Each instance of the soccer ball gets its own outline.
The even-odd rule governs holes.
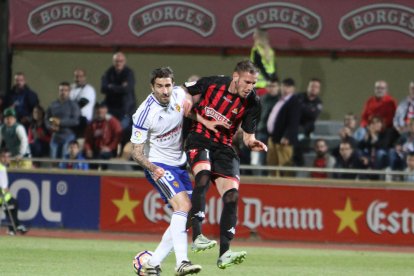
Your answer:
[[[147,250],[137,253],[133,260],[133,267],[137,275],[142,276],[144,276],[145,275],[143,271],[142,270],[143,265],[150,259],[153,254],[153,252]]]

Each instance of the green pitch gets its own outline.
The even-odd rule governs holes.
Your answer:
[[[64,239],[52,238],[16,237],[0,236],[0,275],[39,275],[44,276],[55,275],[101,275],[134,275],[132,267],[132,259],[139,250],[154,250],[156,243],[151,243],[124,241],[92,240]],[[248,252],[247,260],[242,264],[221,270],[216,267],[217,252],[216,248],[207,252],[189,255],[191,260],[202,265],[204,270],[198,275],[224,275],[228,276],[245,275],[259,276],[280,275],[414,275],[414,254],[402,253],[332,250],[245,247],[241,248],[234,247],[233,250],[242,249]],[[172,275],[175,264],[174,255],[169,255],[162,267],[164,275]]]

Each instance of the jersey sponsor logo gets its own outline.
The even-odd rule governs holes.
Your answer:
[[[377,4],[364,6],[354,10],[343,16],[341,19],[338,27],[342,36],[347,40],[351,40],[371,32],[385,30],[393,31],[403,33],[412,37],[414,37],[414,9],[409,7],[397,4],[389,4],[386,3],[382,4]]]
[[[30,12],[28,19],[28,25],[31,32],[37,35],[42,33],[52,28],[63,25],[78,25],[89,29],[102,36],[108,33],[112,26],[112,18],[111,13],[100,6],[86,1],[73,0],[71,1],[54,1],[43,5]]]
[[[214,14],[208,10],[196,4],[177,1],[164,1],[156,3],[150,4],[139,9],[132,13],[129,19],[129,27],[133,34],[139,37],[152,30],[164,27],[182,27],[190,30],[204,37],[210,36],[215,29],[216,21]]]
[[[232,26],[235,33],[239,38],[244,38],[252,34],[256,28],[261,27],[269,29],[270,28],[278,28],[291,30],[300,34],[309,39],[315,39],[319,36],[322,29],[322,20],[320,16],[311,10],[295,4],[280,2],[273,3],[266,3],[255,5],[241,11],[234,16]]]
[[[165,141],[170,140],[174,137],[179,136],[177,135],[181,134],[182,125],[181,124],[177,126],[169,131],[155,137],[159,142],[161,142]]]
[[[205,107],[205,113],[207,117],[209,117],[213,118],[217,121],[222,122],[226,122],[230,125],[231,125],[231,121],[226,117],[220,113],[218,112],[214,109],[209,107]]]

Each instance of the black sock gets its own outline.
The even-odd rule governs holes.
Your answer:
[[[192,197],[191,219],[193,238],[192,236],[193,242],[197,236],[201,234],[201,226],[205,216],[206,198],[206,194],[210,184],[211,172],[207,170],[201,170],[195,177],[195,186],[193,190]]]
[[[222,198],[223,202],[223,208],[220,221],[220,257],[230,248],[230,242],[234,237],[235,233],[235,229],[237,221],[237,214],[238,194],[238,190],[234,188],[229,190],[224,194]]]

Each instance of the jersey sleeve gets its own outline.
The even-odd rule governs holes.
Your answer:
[[[255,96],[251,98],[250,103],[247,108],[244,116],[242,121],[241,128],[247,133],[251,134],[255,133],[260,117],[261,107],[260,101],[257,96]]]
[[[152,116],[148,114],[150,114],[150,110],[149,106],[140,106],[136,112],[132,117],[133,123],[132,128],[132,132],[130,141],[134,144],[141,144],[146,142],[148,138],[148,134],[151,124],[151,120]]]
[[[211,77],[203,77],[196,81],[190,82],[185,82],[183,85],[191,95],[193,95],[204,94],[208,87],[211,83]]]

